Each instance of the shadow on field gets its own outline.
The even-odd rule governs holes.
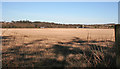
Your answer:
[[[106,46],[98,45],[94,43],[107,43],[105,42],[115,43],[111,41],[98,41],[92,40],[88,42],[87,40],[81,40],[80,38],[76,37],[74,37],[71,41],[67,42],[59,42],[56,44],[51,44],[47,43],[46,45],[42,45],[45,40],[45,39],[34,40],[34,41],[27,43],[23,43],[22,45],[18,46],[13,46],[9,48],[7,48],[7,50],[2,52],[2,54],[3,62],[2,60],[3,67],[39,67],[43,66],[54,67],[63,67],[70,66],[75,67],[73,66],[82,67],[114,67],[115,65],[115,51],[113,47],[112,48],[110,47],[106,44]],[[5,36],[2,38],[2,42],[8,42],[12,40],[11,36]],[[3,46],[7,44],[8,45],[10,44],[4,43]],[[50,45],[50,47],[46,46],[49,45]],[[14,41],[13,42],[14,44]]]
[[[115,53],[114,47],[111,48],[106,45],[105,47],[103,46],[102,46],[95,44],[91,44],[94,43],[98,43],[103,42],[101,43],[110,42],[114,43],[114,42],[109,40],[105,41],[99,41],[91,40],[93,41],[81,40],[80,38],[76,37],[69,42],[58,42],[58,44],[54,45],[53,48],[55,51],[54,53],[58,55],[59,54],[65,55],[64,56],[64,63],[63,67],[64,66],[70,65],[66,62],[68,61],[65,61],[67,56],[71,54],[77,55],[75,54],[81,54],[86,57],[87,57],[87,58],[90,63],[90,68],[91,66],[100,67],[115,67],[116,63],[115,65],[116,59],[115,54],[113,54],[113,52]],[[79,44],[80,45],[75,45],[78,47],[74,47],[70,46],[75,44]],[[86,50],[82,50],[81,47],[86,47]],[[84,61],[82,60],[81,60],[79,61]],[[88,50],[87,48],[88,46]],[[83,66],[84,68],[84,65]]]
[[[14,42],[15,41],[15,37],[11,36],[0,36],[0,39],[2,39],[2,45],[4,46],[9,45],[10,42]]]

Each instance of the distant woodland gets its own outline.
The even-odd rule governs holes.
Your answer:
[[[1,28],[108,28],[106,29],[110,28],[114,28],[114,25],[116,24],[103,24],[89,25],[75,24],[61,24],[50,22],[44,22],[36,21],[32,22],[27,20],[26,21],[24,20],[20,20],[22,21],[18,21],[4,22],[0,22],[1,26],[2,24]]]

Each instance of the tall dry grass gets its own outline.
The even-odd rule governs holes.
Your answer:
[[[2,36],[2,54],[3,62],[2,60],[3,67],[115,67],[115,60],[116,56],[115,52],[114,41],[110,40],[111,39],[101,40],[92,40],[91,37],[90,31],[87,36],[86,35],[87,39],[82,39],[78,37],[73,37],[71,40],[67,41],[62,41],[64,40],[53,42],[55,41],[52,41],[48,38],[39,38],[35,40],[32,40],[27,42],[27,40],[31,39],[31,36],[27,35],[20,34],[16,32],[13,32],[8,36],[4,34]]]

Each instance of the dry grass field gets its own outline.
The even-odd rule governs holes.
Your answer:
[[[43,29],[2,29],[2,66],[5,67],[114,67],[115,65],[115,55],[116,57],[114,46],[114,40],[115,42],[114,35],[114,29],[75,29],[69,28],[65,29],[61,28],[45,28]]]

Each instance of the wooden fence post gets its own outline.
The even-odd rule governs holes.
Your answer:
[[[120,69],[120,24],[116,24],[118,25],[115,25],[115,45],[117,50],[116,51],[116,56],[117,54],[116,61],[117,67],[119,67]]]
[[[118,23],[119,24],[115,25],[115,45],[117,49],[116,54],[117,55],[116,62],[117,67],[120,68],[120,0],[118,3]]]

